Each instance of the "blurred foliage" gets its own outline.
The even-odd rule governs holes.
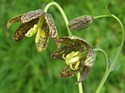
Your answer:
[[[19,24],[13,24],[7,31],[6,25],[7,21],[14,16],[24,13],[28,11],[35,10],[41,8],[43,9],[48,2],[53,0],[33,0],[35,1],[27,0],[0,0],[0,20],[1,18],[0,25],[0,60],[1,58],[0,65],[0,93],[70,93],[78,93],[78,89],[76,83],[76,77],[69,79],[64,79],[59,76],[59,74],[64,66],[65,62],[51,58],[51,53],[56,49],[56,45],[54,44],[54,40],[50,40],[47,50],[41,53],[37,53],[35,44],[34,39],[35,37],[28,38],[26,37],[22,40],[16,43],[13,39],[13,35],[16,29],[18,28]],[[109,58],[115,50],[120,44],[121,40],[121,30],[119,24],[112,18],[103,18],[101,19],[95,20],[94,24],[88,28],[80,31],[73,32],[73,34],[78,36],[86,40],[95,48],[101,48],[105,50]],[[69,20],[82,15],[91,15],[95,16],[103,14],[106,14],[105,9],[108,0],[70,0],[54,0],[59,3],[64,10]],[[125,93],[125,71],[125,46],[124,46],[121,54],[118,60],[121,64],[119,68],[111,73],[108,78],[101,91],[101,93]],[[101,53],[97,53],[97,58],[94,67],[92,71],[88,77],[83,83],[84,93],[94,93],[104,73],[105,69],[105,64],[103,55]],[[123,0],[110,0],[109,6],[109,10],[114,14],[119,17],[121,21],[125,24],[125,19],[123,16],[125,13],[124,11],[125,7],[124,5],[125,1]],[[55,7],[51,6],[48,12],[51,13],[55,21],[60,36],[68,35],[64,22],[59,12]]]

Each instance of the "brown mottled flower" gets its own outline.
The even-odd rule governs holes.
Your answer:
[[[12,18],[8,21],[7,26],[8,29],[10,25],[15,23],[20,22],[22,23],[16,31],[14,35],[15,42],[16,41],[20,40],[25,36],[30,37],[34,35],[37,31],[37,33],[35,41],[37,48],[38,52],[40,52],[46,49],[48,43],[49,37],[52,38],[57,38],[57,33],[58,35],[57,30],[55,24],[51,15],[44,12],[40,9],[39,10],[31,11],[20,15]]]
[[[54,58],[61,59],[65,60],[67,65],[64,68],[60,74],[61,77],[65,78],[69,78],[82,71],[82,74],[78,82],[76,83],[79,83],[86,79],[86,78],[90,72],[94,64],[96,56],[91,46],[84,40],[80,38],[76,37],[63,37],[59,39],[58,40],[57,42],[62,44],[64,45],[52,53],[52,57]]]
[[[85,28],[89,26],[93,23],[94,19],[92,16],[88,15],[83,15],[85,16],[81,16],[73,19],[69,22],[68,26],[70,30],[80,30]]]

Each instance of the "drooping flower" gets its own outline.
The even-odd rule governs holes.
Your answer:
[[[40,52],[46,49],[48,43],[49,37],[52,38],[56,39],[58,34],[55,24],[51,15],[46,13],[40,9],[37,10],[28,12],[12,18],[8,21],[7,26],[8,29],[9,27],[9,26],[15,23],[20,22],[22,23],[16,31],[14,35],[15,42],[16,41],[20,40],[25,36],[30,37],[34,35],[37,32],[35,40],[36,45],[38,53],[39,52]]]
[[[86,79],[86,78],[90,72],[94,64],[96,56],[91,46],[84,40],[80,38],[76,37],[72,37],[74,36],[70,37],[63,37],[57,40],[59,41],[56,42],[63,44],[62,47],[61,47],[52,53],[52,57],[54,58],[61,59],[65,60],[67,65],[65,66],[60,74],[61,77],[65,78],[69,78],[73,76],[79,72],[82,72],[82,74],[78,82],[76,83],[79,83]]]

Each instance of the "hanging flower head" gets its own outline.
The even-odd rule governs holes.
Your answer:
[[[82,71],[82,74],[78,82],[76,83],[79,83],[86,79],[86,78],[90,72],[94,64],[96,55],[95,54],[91,46],[84,40],[80,38],[76,37],[63,37],[59,39],[58,38],[58,43],[65,44],[60,48],[56,50],[56,51],[52,53],[52,57],[59,59],[61,59],[65,60],[67,65],[64,68],[60,74],[61,77],[65,78],[69,78],[73,76],[79,72]]]
[[[57,33],[58,35],[57,30],[55,24],[51,15],[44,12],[40,9],[39,10],[31,11],[20,15],[12,18],[8,21],[7,26],[8,29],[10,25],[15,23],[19,22],[23,23],[21,25],[16,31],[14,35],[15,42],[16,41],[20,40],[25,36],[30,37],[34,35],[37,31],[37,33],[35,41],[37,47],[37,51],[40,52],[46,49],[48,43],[49,37],[51,38],[55,38],[56,40],[57,36]]]

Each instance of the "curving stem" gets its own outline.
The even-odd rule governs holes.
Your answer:
[[[116,16],[112,14],[108,11],[109,15],[103,15],[94,17],[94,19],[102,18],[107,17],[111,17],[115,19],[116,19],[116,20],[120,25],[122,33],[121,44],[119,49],[113,61],[109,67],[108,70],[107,68],[102,79],[96,91],[96,93],[99,93],[107,78],[113,67],[114,66],[117,59],[120,54],[121,51],[124,43],[124,27],[122,23]],[[102,50],[102,52],[103,52],[103,51]]]
[[[66,26],[69,36],[72,36],[72,34],[68,27],[68,23],[69,23],[66,15],[62,8],[60,7],[61,6],[56,3],[56,2],[52,2],[48,4],[47,5],[44,10],[44,12],[47,12],[50,6],[54,5],[60,12],[65,22]]]

